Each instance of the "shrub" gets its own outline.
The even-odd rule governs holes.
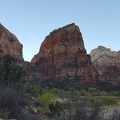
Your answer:
[[[59,117],[61,113],[62,111],[63,113],[63,110],[60,103],[57,101],[56,102],[54,105],[53,103],[49,104],[49,109],[52,114],[53,115],[51,116],[56,115]]]
[[[5,108],[2,109],[1,107],[0,112],[0,117],[4,119],[8,119],[8,110]]]
[[[91,97],[93,95],[91,93],[83,89],[80,91],[82,91],[82,95],[85,96]]]
[[[14,90],[10,88],[5,88],[1,87],[0,90],[0,95],[1,93],[0,98],[0,110],[4,111],[6,113],[4,115],[9,118],[14,119],[12,118],[20,119],[18,118],[22,117],[23,113],[22,112],[22,108],[21,110],[20,104],[19,104],[22,98],[20,94],[19,94]]]
[[[108,96],[104,96],[100,98],[99,101],[100,105],[103,106],[112,105],[117,104],[117,102],[116,98],[115,98]]]
[[[108,93],[106,91],[102,91],[101,94],[103,96],[108,96]]]
[[[25,73],[26,73],[22,66],[18,65],[18,61],[17,58],[14,57],[9,55],[5,55],[1,57],[0,58],[0,84],[3,84],[7,86],[12,85],[23,82],[24,81]]]
[[[92,93],[93,92],[97,91],[97,89],[92,87],[91,86],[88,90],[88,92]]]
[[[42,101],[43,103],[47,103],[51,101],[52,99],[56,97],[56,95],[52,93],[48,92],[42,95],[38,95],[38,100]]]
[[[114,96],[120,96],[120,91],[111,91],[110,90],[109,95]]]
[[[31,87],[31,91],[32,95],[36,96],[37,97],[38,93],[40,95],[44,94],[44,92],[43,88],[40,88],[42,87],[38,84],[36,84]]]

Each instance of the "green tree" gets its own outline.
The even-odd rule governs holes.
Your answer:
[[[88,92],[92,93],[96,91],[97,91],[97,89],[92,87],[91,86],[88,90]]]
[[[5,56],[1,56],[0,59],[0,84],[6,85],[7,86],[12,85],[16,85],[14,84],[20,83],[24,80],[25,74],[26,73],[24,69],[21,65],[18,64],[18,62],[17,58],[9,55],[3,55]]]
[[[53,103],[49,104],[49,110],[51,111],[52,115],[52,116],[57,115],[59,117],[61,112],[63,112],[63,110],[60,103],[57,101],[56,102],[54,105]]]

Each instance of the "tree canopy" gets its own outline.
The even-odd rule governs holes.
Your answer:
[[[0,84],[9,86],[10,85],[14,85],[23,81],[25,76],[25,72],[26,73],[22,65],[18,64],[18,59],[16,57],[8,55],[3,55],[5,56],[1,56],[0,59]]]

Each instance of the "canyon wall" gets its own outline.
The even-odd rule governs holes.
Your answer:
[[[98,46],[97,48],[92,50],[90,54],[91,55],[91,59],[93,64],[97,70],[99,74],[99,77],[100,81],[105,81],[110,83],[114,85],[120,85],[120,51],[117,52],[109,48],[107,48],[103,46]]]
[[[31,62],[36,64],[36,65],[39,69],[40,70],[39,73],[42,80],[47,79],[53,79],[61,81],[64,80],[75,80],[78,84],[89,83],[91,84],[96,82],[96,80],[98,80],[97,72],[91,62],[90,54],[89,56],[86,52],[86,49],[84,48],[84,44],[81,32],[80,31],[78,26],[77,26],[73,23],[53,31],[46,37],[44,41],[43,41],[38,54],[35,55],[31,61]]]
[[[1,24],[0,25],[0,54],[3,55],[7,54],[18,57],[20,60],[23,60],[22,45],[14,34],[13,34],[8,30]]]

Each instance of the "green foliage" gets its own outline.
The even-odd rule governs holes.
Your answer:
[[[52,93],[49,92],[45,93],[43,95],[39,95],[39,93],[37,99],[39,100],[45,104],[47,104],[51,102],[51,99],[52,101],[55,97],[56,99],[56,95]]]
[[[107,91],[105,92],[115,91],[119,91],[120,90],[120,86],[118,85],[119,86],[114,86],[108,82],[104,82],[103,81],[99,82],[96,86],[97,89],[101,91]]]
[[[120,91],[111,91],[110,90],[109,95],[114,96],[120,96]]]
[[[17,60],[18,59],[14,57],[9,55],[5,55],[1,57],[0,60],[0,67],[1,65],[0,70],[0,83],[8,86],[10,85],[14,85],[14,84],[22,82],[24,80],[25,74],[26,73],[22,66],[18,65]]]
[[[68,91],[67,90],[64,97],[67,98],[68,102],[78,103],[77,102],[79,101],[79,97],[83,94],[82,93],[81,91],[77,91],[72,89]]]
[[[101,96],[101,91],[100,91],[95,88],[92,87],[88,88],[88,92],[93,96]]]
[[[91,86],[88,90],[88,92],[92,93],[96,91],[97,91],[97,89],[92,87]]]
[[[58,88],[54,88],[50,90],[51,91],[49,92],[59,95],[57,94],[64,93],[64,90],[62,90]]]
[[[4,119],[8,119],[8,110],[4,108],[5,109],[1,108],[0,111],[0,117]]]
[[[57,100],[55,104],[52,104],[54,103],[49,104],[49,109],[52,114],[53,115],[51,116],[56,115],[59,117],[61,112],[63,112],[63,110],[61,105]]]
[[[37,97],[38,93],[39,95],[43,95],[45,90],[39,85],[41,84],[36,84],[32,86],[28,86],[27,90],[31,93],[32,93],[32,95]]]
[[[119,93],[119,91],[117,92],[112,91],[108,94],[109,93],[105,91],[101,91],[95,88],[91,87],[87,89],[76,90],[71,88],[70,89],[66,91],[59,88],[54,88],[50,89],[47,87],[44,88],[40,86],[42,85],[38,83],[33,85],[28,85],[27,90],[28,88],[28,93],[32,93],[32,94],[36,99],[37,100],[42,104],[43,109],[47,110],[51,108],[48,107],[55,108],[55,105],[56,101],[60,101],[59,102],[64,109],[69,110],[69,107],[71,110],[79,108],[81,105],[81,104],[85,106],[92,107],[96,105],[96,104],[102,106],[117,104],[120,100],[120,98],[119,97],[109,96],[111,94],[115,95]]]
[[[65,80],[59,81],[58,81],[54,79],[47,79],[42,81],[41,84],[44,88],[50,88],[48,89],[58,88],[64,90],[70,90],[70,89],[75,87],[75,84],[74,84],[76,80],[77,79],[70,81],[72,80],[70,80],[66,78],[63,79]]]
[[[60,86],[60,85],[59,81],[58,81],[51,79],[45,79],[47,80],[43,80],[42,83],[41,83],[44,88],[49,88],[50,89],[55,88],[59,88]]]
[[[93,95],[91,93],[83,89],[80,91],[82,91],[82,95],[85,96],[91,97]]]
[[[108,105],[112,105],[117,104],[117,102],[116,98],[108,96],[106,96],[102,98],[100,104],[100,105],[104,106]]]
[[[90,98],[86,101],[90,101],[86,103],[92,102],[90,103],[93,105],[96,103],[100,105],[101,106],[105,106],[110,105],[117,104],[117,98],[116,97],[108,96],[95,96],[91,97],[88,97]]]
[[[57,96],[58,96],[63,99],[66,97],[66,92],[65,91],[58,88],[54,88],[49,91],[50,92],[56,95]]]
[[[108,96],[108,93],[106,91],[102,91],[101,94],[103,96]]]
[[[22,106],[21,102],[23,99],[22,95],[20,94],[14,89],[3,86],[1,87],[0,88],[0,117],[5,117],[3,118],[7,117],[12,119],[15,118],[13,119],[18,119],[22,114],[22,109],[21,105]]]

